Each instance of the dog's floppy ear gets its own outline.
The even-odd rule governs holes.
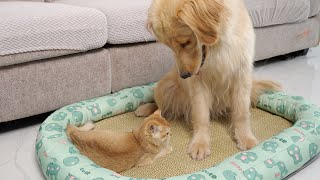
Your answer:
[[[221,23],[222,16],[224,16],[224,7],[220,0],[186,0],[182,6],[182,7],[178,12],[178,19],[184,23],[192,29],[199,40],[204,44],[208,45],[212,45],[216,43],[219,39],[219,27]]]
[[[146,27],[149,33],[153,35],[154,35],[153,26],[150,18],[148,18],[147,21]]]
[[[154,12],[154,8],[157,4],[157,1],[155,0],[153,0],[150,7],[149,7],[147,19],[146,27],[148,31],[151,35],[154,35],[153,22],[153,21],[155,17]]]

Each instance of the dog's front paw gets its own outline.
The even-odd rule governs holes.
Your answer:
[[[150,115],[156,111],[158,109],[156,104],[154,103],[146,103],[148,104],[144,104],[138,107],[138,109],[134,111],[134,114],[138,117],[146,117]]]
[[[201,137],[194,137],[191,141],[188,148],[188,152],[193,159],[197,160],[201,160],[205,158],[207,156],[211,154],[210,149],[209,145],[210,145],[208,137],[203,137],[199,136]]]
[[[248,136],[237,136],[235,137],[237,144],[238,149],[243,150],[248,150],[254,147],[258,144],[258,141],[254,135],[250,135]]]

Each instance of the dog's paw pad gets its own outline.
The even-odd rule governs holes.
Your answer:
[[[237,145],[238,149],[243,150],[248,150],[254,147],[258,144],[258,140],[253,136],[254,137],[248,137],[238,138],[236,139],[237,143]]]
[[[199,140],[201,141],[192,141],[189,145],[188,151],[191,157],[196,160],[201,160],[205,158],[206,156],[210,155],[211,151],[210,153],[209,143],[203,140]]]

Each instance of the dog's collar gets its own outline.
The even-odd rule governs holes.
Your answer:
[[[202,67],[205,61],[206,57],[206,47],[204,44],[202,47],[202,59],[200,69]]]

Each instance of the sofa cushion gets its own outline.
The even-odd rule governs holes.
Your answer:
[[[108,26],[108,43],[113,44],[121,44],[141,42],[154,41],[154,37],[147,31],[146,26],[147,15],[148,9],[152,1],[150,0],[89,0],[55,0],[54,3],[59,3],[75,5],[79,6],[95,8],[100,10],[107,16]]]
[[[255,60],[260,60],[272,57],[289,53],[300,50],[305,49],[319,45],[320,35],[320,14],[318,14],[317,17],[312,17],[307,20],[300,23],[294,24],[293,23],[289,24],[284,24],[276,26],[270,26],[262,28],[256,28],[255,31],[256,36],[255,53]]]
[[[0,2],[0,60],[5,56],[14,54],[38,51],[58,50],[79,51],[85,51],[102,47],[104,46],[107,40],[107,28],[105,15],[96,9],[57,4],[34,2]]]
[[[309,17],[315,16],[315,15],[319,13],[320,9],[320,0],[310,0],[310,12]]]
[[[49,58],[57,57],[65,55],[76,54],[74,53],[79,53],[82,51],[70,50],[45,50],[41,51],[36,51],[21,53],[14,54],[2,56],[0,56],[0,67],[18,64],[27,62],[41,60]]]
[[[147,83],[159,81],[162,76],[172,68],[175,62],[173,58],[174,57],[172,51],[166,46],[156,42],[148,43],[132,44],[121,46],[114,46],[109,48],[111,62],[112,68],[111,67],[112,81],[112,92],[116,92],[122,89],[139,85],[147,84]]]
[[[147,12],[149,7],[151,3],[151,0],[135,0],[137,1],[129,0],[116,0],[118,1],[110,0],[90,0],[92,1],[84,0],[55,0],[54,3],[60,3],[80,6],[87,7],[95,8],[100,10],[106,15],[108,23],[108,43],[113,44],[121,44],[130,43],[151,41],[155,40],[153,36],[146,30],[146,26]]]
[[[289,23],[293,23],[305,20],[309,17],[310,9],[310,0],[246,0],[246,4],[250,15],[252,20],[255,27],[260,27],[272,25],[282,24]]]
[[[35,61],[13,66],[0,67],[0,82],[1,86],[0,91],[0,122],[9,121],[55,110],[72,103],[95,97],[99,97],[111,93],[111,64],[108,50],[101,48],[97,50],[92,50],[85,53],[81,53],[68,56],[64,56],[48,59],[41,61]]]
[[[153,0],[90,0],[92,1],[84,0],[55,0],[54,3],[60,3],[95,8],[100,10],[107,15],[108,23],[108,43],[113,44],[120,44],[141,42],[145,42],[155,40],[152,36],[146,29],[146,22],[148,9],[152,1]],[[254,27],[260,27],[279,24],[299,22],[308,19],[310,12],[310,1],[314,2],[320,0],[246,0],[246,2]]]

